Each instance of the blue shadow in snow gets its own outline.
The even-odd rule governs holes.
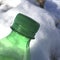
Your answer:
[[[59,10],[57,4],[51,1],[46,1],[45,5],[45,9],[53,14],[59,19],[60,19],[60,7]]]

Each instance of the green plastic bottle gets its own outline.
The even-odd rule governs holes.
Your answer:
[[[6,37],[0,40],[0,60],[31,60],[30,57],[30,51],[29,44],[31,39],[33,39],[35,34],[39,28],[39,24],[32,19],[20,13],[16,16],[16,17],[12,26],[11,25],[12,32]]]

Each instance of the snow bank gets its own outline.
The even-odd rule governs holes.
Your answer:
[[[55,27],[55,22],[53,18],[50,14],[50,13],[45,10],[33,5],[34,4],[27,2],[29,1],[24,1],[24,2],[15,8],[8,11],[7,12],[2,14],[3,15],[0,15],[4,17],[0,19],[5,20],[2,22],[4,25],[11,26],[14,20],[15,16],[19,13],[23,13],[23,14],[28,16],[32,18],[40,24],[40,26],[39,30],[36,35],[34,40],[32,40],[30,44],[31,50],[31,60],[50,60],[51,56],[50,58],[51,55],[55,55],[57,56],[55,57],[60,56],[60,53],[57,51],[60,51],[60,46],[59,48],[60,41],[59,37],[60,38],[59,30]]]
[[[60,20],[60,0],[46,0],[45,7],[46,10],[50,12],[54,15],[56,15],[54,16],[58,19],[56,20]]]

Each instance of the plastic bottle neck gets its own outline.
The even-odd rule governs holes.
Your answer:
[[[27,47],[29,47],[30,39],[14,31],[13,31],[8,35],[10,36],[7,36],[8,39],[13,45],[18,47],[22,49],[22,50],[26,50]]]

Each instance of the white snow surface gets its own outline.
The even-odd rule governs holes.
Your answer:
[[[28,1],[25,1],[21,3],[21,4],[14,8],[9,10],[10,11],[4,12],[6,13],[1,13],[0,16],[1,20],[0,18],[0,24],[1,22],[0,26],[1,30],[0,28],[0,38],[2,38],[8,35],[11,31],[11,29],[9,27],[13,24],[15,16],[19,13],[21,13],[28,16],[36,21],[40,24],[40,27],[38,31],[35,36],[35,39],[32,39],[30,44],[31,52],[31,60],[51,60],[51,56],[55,56],[57,60],[60,60],[60,31],[57,27],[56,29],[55,23],[55,19],[58,19],[56,18],[60,19],[58,18],[59,16],[60,15],[56,15],[59,14],[54,10],[55,11],[57,14],[55,15],[54,12],[51,12],[52,11],[53,11],[52,9],[51,11],[49,10],[48,6],[46,10],[39,7],[35,5]],[[48,0],[52,2],[55,0]],[[49,7],[53,9],[53,6]],[[54,2],[57,4],[59,3]]]

